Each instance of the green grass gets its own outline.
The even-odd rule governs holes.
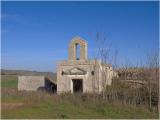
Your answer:
[[[6,95],[2,93],[1,96],[1,101],[4,102],[20,102],[24,100],[25,99],[21,96],[13,95]]]
[[[4,88],[17,88],[18,83],[17,76],[15,75],[2,75],[1,78],[1,87]]]
[[[18,84],[18,79],[17,75],[2,75],[1,78],[1,89],[2,87],[1,92],[2,90],[1,95],[1,101],[4,102],[17,102],[22,101],[23,98],[15,93],[16,90],[17,92]]]
[[[8,109],[2,107],[1,112],[1,117],[4,118],[11,118],[16,119],[20,118],[23,119],[28,118],[36,119],[40,118],[44,119],[51,118],[49,119],[58,118],[68,118],[73,119],[77,118],[81,119],[85,118],[87,119],[98,118],[96,119],[105,118],[114,119],[118,118],[125,119],[133,118],[153,119],[158,118],[158,113],[159,112],[155,111],[150,112],[147,108],[138,106],[138,107],[124,105],[114,104],[94,103],[91,101],[83,101],[81,97],[71,95],[67,95],[64,97],[56,95],[50,95],[46,93],[36,92],[21,92],[17,91],[17,77],[13,75],[9,76],[10,75],[4,75],[6,76],[2,76],[2,80],[1,82],[2,88],[2,92],[1,96],[2,100],[2,104],[5,103],[24,103],[24,105],[19,107],[12,108],[12,109],[8,108]]]
[[[73,105],[73,103],[66,101],[55,102],[50,99],[51,100],[48,100],[39,104],[36,104],[32,106],[27,106],[19,108],[15,110],[9,110],[3,111],[2,109],[2,118],[16,118],[14,119],[21,118],[45,118],[43,119],[52,118],[73,118],[71,119],[77,118],[81,119],[86,118],[86,119],[99,118],[110,118],[115,119],[120,118],[124,119],[125,118],[144,118],[142,119],[149,118],[158,118],[158,114],[155,114],[144,109],[128,107],[117,106],[117,107],[113,105],[106,105],[102,107],[95,106],[91,107],[83,106],[77,106]]]

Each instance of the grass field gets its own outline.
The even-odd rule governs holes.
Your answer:
[[[21,92],[17,91],[17,76],[13,75],[2,75],[1,86],[2,90],[1,88],[2,93],[1,94],[1,102],[2,100],[1,107],[2,107],[1,116],[3,118],[15,118],[13,119],[22,118],[45,118],[43,119],[51,118],[49,119],[58,118],[110,118],[144,118],[142,119],[150,118],[150,119],[154,118],[158,118],[158,113],[156,110],[151,112],[147,109],[141,106],[130,106],[119,104],[112,104],[100,103],[96,101],[93,101],[91,97],[89,100],[85,99],[83,99],[83,95],[70,95],[72,94],[64,95],[55,95],[42,92],[27,92],[23,91]]]
[[[2,75],[1,78],[2,79],[1,83],[1,87],[4,88],[17,88],[18,83],[17,76],[15,75]]]

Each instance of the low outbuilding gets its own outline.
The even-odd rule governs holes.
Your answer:
[[[26,91],[30,91],[45,90],[51,92],[56,92],[57,86],[56,84],[44,76],[18,76],[18,90],[20,91],[24,90]]]

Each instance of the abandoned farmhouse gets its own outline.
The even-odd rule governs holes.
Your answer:
[[[18,90],[30,90],[34,91],[39,89],[41,88],[45,88],[50,89],[55,91],[55,88],[58,94],[66,92],[76,93],[79,92],[84,93],[93,92],[97,92],[95,93],[101,92],[106,85],[111,85],[113,75],[115,74],[111,65],[105,64],[103,63],[99,60],[89,60],[88,57],[87,52],[87,48],[88,46],[86,41],[79,37],[76,37],[71,40],[69,44],[68,55],[68,60],[60,61],[58,62],[57,69],[57,82],[56,84],[42,76],[19,76],[18,83]]]

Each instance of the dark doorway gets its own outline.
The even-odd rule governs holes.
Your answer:
[[[73,93],[82,93],[83,91],[83,83],[82,79],[74,79],[72,80],[73,84]]]

